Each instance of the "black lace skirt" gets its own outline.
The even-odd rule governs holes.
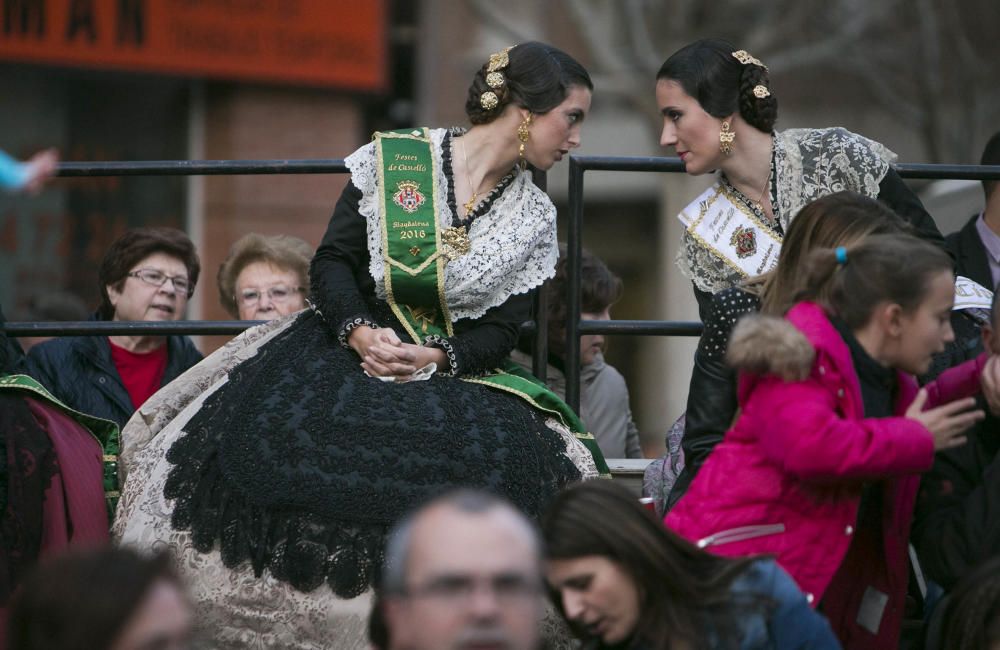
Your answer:
[[[176,499],[172,527],[191,531],[195,547],[206,553],[219,544],[224,564],[233,568],[249,560],[258,575],[264,570],[306,592],[327,583],[339,596],[352,597],[366,590],[377,578],[386,531],[402,515],[425,500],[456,486],[475,487],[505,496],[530,516],[536,516],[560,487],[581,477],[560,434],[545,425],[543,417],[517,397],[477,384],[438,375],[427,381],[391,385],[365,375],[355,352],[342,348],[317,316],[307,311],[248,360],[230,370],[227,382],[208,397],[166,455],[171,465],[164,496]]]

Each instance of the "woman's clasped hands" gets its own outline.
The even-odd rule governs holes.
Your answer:
[[[433,363],[438,367],[447,367],[447,359],[443,351],[437,348],[426,347],[402,342],[392,328],[374,328],[367,326],[361,326],[354,329],[348,338],[348,342],[362,360],[361,367],[369,376],[403,382],[413,379],[415,373]]]

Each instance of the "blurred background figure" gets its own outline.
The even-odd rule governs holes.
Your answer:
[[[39,191],[46,181],[53,176],[57,168],[59,158],[56,149],[47,149],[37,153],[25,162],[19,162],[0,150],[0,188],[12,191],[26,191],[33,194]]]
[[[54,290],[46,293],[34,296],[29,301],[27,307],[24,311],[15,315],[14,320],[45,322],[82,321],[87,320],[90,315],[84,301],[74,294],[59,290]],[[37,345],[53,338],[46,336],[36,336],[34,337],[20,337],[18,341],[25,352]]]
[[[252,233],[241,238],[234,243],[227,258],[220,267],[217,278],[221,305],[234,317],[243,320],[272,320],[303,309],[309,292],[309,267],[314,251],[310,245],[301,239],[287,235],[269,236]]]
[[[180,336],[123,335],[107,337],[81,336],[60,338],[35,346],[27,357],[28,373],[40,382],[57,398],[75,410],[112,421],[123,427],[133,412],[160,388],[200,361],[202,357],[188,337]],[[112,321],[181,321],[198,279],[200,264],[194,245],[184,232],[171,228],[141,228],[128,231],[112,244],[101,263],[98,279],[102,300],[94,319]]]
[[[529,650],[539,647],[541,619],[545,610],[541,574],[541,543],[535,528],[523,515],[505,501],[484,493],[464,490],[441,497],[410,515],[393,531],[386,550],[382,584],[381,612],[385,622],[375,640],[394,650],[434,650],[470,647],[488,647]]]
[[[581,386],[580,391],[580,415],[589,432],[593,434],[606,458],[643,458],[638,429],[632,417],[628,389],[624,377],[603,358],[607,340],[601,334],[588,334],[580,337]],[[565,351],[568,279],[566,247],[561,245],[554,278],[545,285],[548,296],[548,333],[549,355],[546,382],[560,397],[565,398]],[[622,297],[623,287],[621,279],[608,268],[604,261],[587,250],[583,250],[581,262],[581,320],[611,320],[610,309]],[[513,360],[530,371],[532,366],[529,337],[524,337],[511,355]]]
[[[3,457],[0,461],[0,649],[5,647],[3,642],[8,602],[20,583],[39,562],[73,547],[106,545],[110,542],[108,508],[104,488],[104,445],[116,432],[115,424],[70,411],[52,400],[43,388],[29,377],[0,368],[0,447]]]
[[[936,453],[932,470],[922,475],[910,540],[918,554],[933,600],[935,584],[946,592],[953,590],[960,581],[1000,552],[1000,505],[997,500],[1000,489],[1000,418],[989,409],[985,409],[985,418],[968,428],[964,434],[968,442],[964,445]],[[999,298],[995,293],[989,321],[982,329],[982,339],[987,353],[1000,355],[1000,312],[997,308]],[[976,400],[985,404],[985,397],[980,390]]]
[[[925,646],[926,650],[1000,650],[1000,557],[995,557],[966,576],[957,586],[954,591],[938,605],[930,622]]]
[[[956,271],[958,275],[966,277],[991,290],[1000,282],[1000,191],[997,192],[998,180],[982,180],[986,206],[981,213],[973,216],[962,229],[949,235],[946,239],[947,246],[956,259]],[[1000,132],[996,132],[988,141],[983,151],[980,161],[980,165],[1000,165]]]
[[[47,149],[36,154],[26,162],[20,162],[0,150],[0,190],[13,191],[26,191],[33,194],[37,192],[46,181],[54,175],[58,162],[58,152],[54,149]],[[0,372],[23,371],[23,351],[16,340],[3,337],[0,341]],[[7,321],[1,308],[0,309],[0,323]]]
[[[98,550],[67,554],[44,564],[24,582],[21,590],[12,601],[8,630],[10,647],[25,650],[182,650],[191,646],[193,623],[192,609],[167,554],[143,556],[130,549],[109,548]]]

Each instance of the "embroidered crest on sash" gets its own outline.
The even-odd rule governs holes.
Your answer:
[[[397,184],[398,192],[393,195],[393,202],[400,207],[407,213],[414,213],[426,201],[426,197],[419,190],[420,184],[414,181],[402,181]]]
[[[737,255],[740,259],[752,256],[756,253],[757,249],[756,234],[753,228],[745,226],[739,226],[733,232],[730,239],[730,245],[734,248]]]

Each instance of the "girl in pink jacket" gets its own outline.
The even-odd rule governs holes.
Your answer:
[[[770,554],[792,575],[814,606],[819,605],[846,648],[897,647],[907,582],[907,541],[919,474],[931,467],[935,451],[963,444],[962,431],[984,414],[972,409],[987,360],[984,356],[952,369],[919,391],[913,375],[926,371],[932,355],[953,338],[949,320],[955,291],[951,259],[937,247],[906,235],[875,235],[849,248],[821,249],[807,257],[800,301],[781,319],[765,316],[745,317],[734,331],[726,358],[741,371],[738,392],[740,410],[735,423],[707,460],[688,491],[666,518],[666,525],[703,548],[727,556]],[[990,379],[1000,366],[990,359],[987,375]]]

